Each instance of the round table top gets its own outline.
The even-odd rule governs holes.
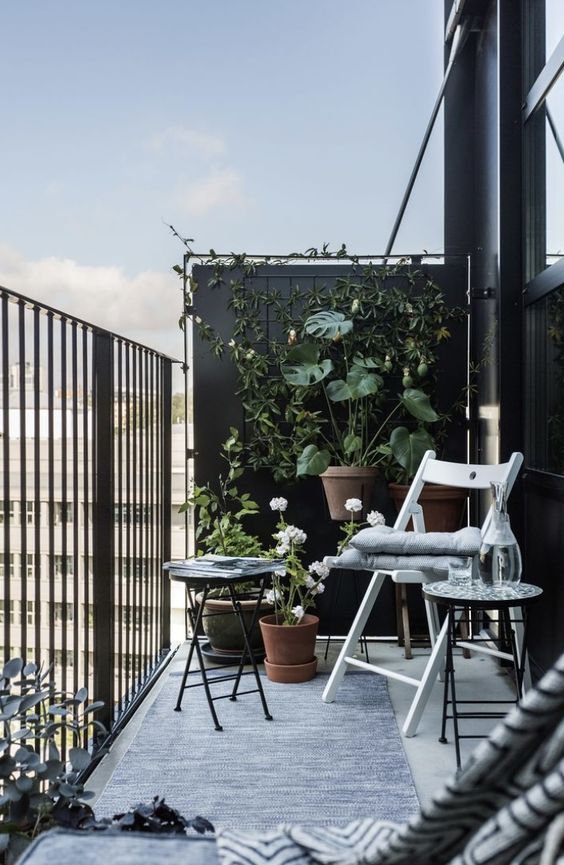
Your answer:
[[[423,586],[423,593],[428,600],[446,604],[458,602],[467,606],[485,606],[490,605],[495,607],[518,606],[540,596],[543,590],[536,585],[524,583],[518,583],[512,586],[499,589],[488,586],[479,580],[467,585],[456,585],[449,581],[443,581],[428,583]]]

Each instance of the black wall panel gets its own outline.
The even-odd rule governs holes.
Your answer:
[[[193,373],[195,480],[200,484],[213,480],[222,469],[220,446],[227,437],[230,424],[237,427],[244,438],[243,408],[236,394],[236,371],[228,358],[217,359],[194,330]],[[261,514],[252,527],[269,544],[275,522],[267,502],[274,496],[284,495],[289,501],[288,519],[308,533],[308,562],[336,552],[339,536],[339,524],[330,521],[319,478],[309,478],[284,487],[274,482],[269,472],[265,470],[247,474],[241,483],[261,505]],[[327,581],[326,592],[318,599],[318,611],[321,617],[321,633],[346,634],[368,580],[368,573],[334,572]],[[216,288],[206,288],[213,269],[207,266],[195,266],[192,273],[199,287],[194,297],[194,314],[212,325],[228,341],[234,321],[234,312],[228,309],[230,294],[228,283]],[[465,377],[467,354],[466,326],[463,321],[442,351],[441,403],[446,406],[453,402]],[[261,266],[256,280],[276,280],[281,288],[297,278],[302,288],[308,280],[321,279],[330,291],[331,280],[350,272],[347,265],[316,265]],[[423,269],[440,285],[452,305],[466,305],[467,265],[463,258],[446,265],[425,265]],[[387,585],[381,596],[378,615],[373,615],[368,625],[368,633],[376,635],[395,634],[395,611],[392,587]],[[466,431],[463,424],[453,428],[445,455],[447,459],[464,460],[466,455]],[[386,514],[388,524],[393,523],[396,513],[388,495],[386,481],[382,478],[377,483],[372,506]],[[423,607],[418,597],[414,597],[413,616],[415,631],[423,622]]]

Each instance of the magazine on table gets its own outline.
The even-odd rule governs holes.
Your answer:
[[[239,557],[208,554],[197,557],[169,562],[164,566],[168,569],[181,570],[186,572],[207,575],[251,576],[284,567],[284,560],[252,557]]]

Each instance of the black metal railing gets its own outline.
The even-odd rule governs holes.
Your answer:
[[[86,684],[92,697],[106,702],[105,721],[111,727],[122,718],[159,666],[170,645],[170,600],[167,580],[163,580],[162,563],[170,558],[171,482],[171,374],[173,361],[161,353],[0,287],[1,382],[0,387],[0,420],[3,504],[0,509],[0,626],[3,630],[4,658],[16,656],[53,666],[53,679],[67,692]]]

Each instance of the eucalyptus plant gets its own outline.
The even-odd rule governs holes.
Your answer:
[[[432,423],[439,419],[426,394],[420,389],[405,386],[402,394],[390,400],[390,383],[386,380],[392,367],[389,355],[367,356],[361,353],[362,333],[356,332],[354,319],[339,311],[325,310],[306,318],[303,328],[305,341],[295,346],[289,351],[281,369],[285,381],[294,387],[313,389],[327,409],[324,417],[319,416],[319,431],[315,441],[307,444],[297,458],[297,476],[322,474],[329,465],[374,466],[385,460],[392,454],[401,462],[412,462],[423,451],[432,446],[432,437],[422,425]],[[396,415],[403,411],[415,419],[419,424],[413,432],[402,426],[402,432],[387,440]]]
[[[91,738],[94,742],[106,732],[104,726],[92,717],[93,713],[104,705],[100,702],[87,703],[87,688],[81,688],[73,695],[59,694],[51,682],[51,669],[44,670],[33,663],[25,664],[21,658],[13,658],[4,665],[0,678],[0,720],[3,724],[0,745],[0,848],[4,849],[11,834],[32,838],[41,831],[56,824],[76,827],[83,818],[91,816],[91,809],[85,804],[95,793],[84,789],[80,774],[91,764],[91,753],[81,745]],[[70,744],[66,760],[61,753],[60,747],[63,738]]]

